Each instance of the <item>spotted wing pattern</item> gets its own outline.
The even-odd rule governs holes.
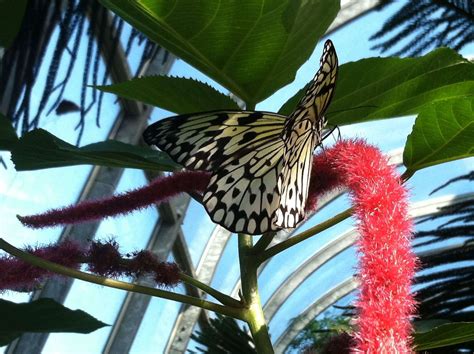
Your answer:
[[[271,223],[272,218],[280,203],[279,197],[276,188],[278,177],[281,172],[284,150],[283,140],[279,137],[273,140],[269,140],[255,148],[246,148],[237,156],[232,156],[222,162],[221,166],[213,174],[203,198],[203,203],[211,218],[215,222],[234,232],[241,232],[251,234],[260,234],[281,228]]]
[[[322,137],[322,131],[327,122],[324,115],[332,97],[335,86],[338,66],[337,56],[332,42],[328,40],[325,44],[323,54],[320,61],[320,67],[308,89],[295,110],[287,119],[283,135],[283,140],[285,144],[284,163],[277,184],[277,192],[280,196],[280,204],[275,213],[272,223],[282,228],[293,228],[305,218],[304,210],[307,198],[312,164],[312,155],[315,147],[320,144]]]

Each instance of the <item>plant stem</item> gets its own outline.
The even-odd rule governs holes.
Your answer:
[[[223,304],[228,306],[240,308],[244,306],[241,302],[227,295],[222,293],[215,289],[209,286],[190,276],[180,272],[180,279],[187,284],[192,285],[208,294],[212,296]]]
[[[269,258],[315,235],[331,227],[345,219],[351,216],[352,212],[352,208],[349,208],[333,217],[311,228],[276,245],[268,249],[262,253],[256,256],[257,260],[256,259],[257,264],[260,264]]]
[[[408,169],[400,176],[402,177],[400,177],[403,183],[407,181],[409,179],[414,175],[415,171],[413,171]]]
[[[257,270],[258,264],[254,261],[255,257],[252,253],[252,236],[244,234],[239,234],[238,239],[241,276],[242,292],[243,297],[246,307],[245,320],[249,326],[256,347],[256,351],[260,354],[270,354],[274,353],[270,339],[258,291],[257,276]]]
[[[270,232],[262,235],[261,237],[256,243],[253,247],[252,252],[254,254],[258,254],[264,251],[272,241],[276,234],[275,232]]]
[[[30,264],[49,271],[66,276],[109,287],[148,295],[171,300],[195,306],[246,321],[245,312],[243,309],[220,305],[212,302],[196,298],[191,296],[179,294],[167,291],[124,282],[83,272],[60,265],[30,254],[17,248],[0,238],[0,248],[12,255]]]

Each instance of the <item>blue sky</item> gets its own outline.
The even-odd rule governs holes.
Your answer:
[[[15,218],[16,214],[30,214],[65,205],[75,202],[91,170],[91,166],[80,166],[31,172],[16,173],[10,163],[7,170],[0,169],[0,211],[3,215],[2,236],[17,246],[55,241],[62,231],[58,228],[35,231],[24,228]],[[269,324],[273,340],[287,327],[289,321],[313,301],[315,297],[336,284],[352,272],[355,262],[354,250],[350,249],[337,257],[312,276],[292,295]],[[372,12],[331,35],[341,63],[380,55],[369,48],[374,44],[367,39],[380,27],[383,20],[403,2],[399,2],[382,12]],[[260,277],[262,300],[268,299],[274,289],[302,262],[336,235],[353,227],[352,221],[348,220],[334,228],[274,258]],[[179,309],[179,304],[159,299],[153,299],[132,348],[133,353],[157,353],[165,347],[167,338]],[[103,221],[96,234],[98,238],[116,237],[125,252],[143,248],[151,232],[151,228],[158,216],[153,207],[126,217]],[[76,281],[66,301],[66,306],[83,309],[105,322],[112,323],[115,319],[124,297],[124,292]],[[364,137],[387,152],[402,147],[414,121],[412,116],[397,119],[366,123],[341,128],[342,137]],[[410,182],[412,201],[426,200],[430,191],[447,179],[473,169],[474,159],[466,159],[420,171]],[[50,336],[44,349],[44,353],[89,353],[100,352],[111,328],[107,327],[86,336],[78,334],[55,334]],[[195,267],[214,226],[200,206],[193,202],[184,221],[183,228]],[[317,70],[322,49],[322,40],[310,58],[298,71],[294,82],[281,89],[257,106],[258,110],[277,111],[283,103],[312,78]],[[222,290],[229,292],[238,277],[236,250],[236,238],[229,241],[219,264],[212,284]],[[89,114],[88,125],[82,144],[105,140],[119,109],[113,95],[105,95],[101,129],[94,127],[95,111]],[[74,142],[76,134],[71,127],[76,121],[75,115],[57,116],[53,113],[44,119],[42,127],[70,142]],[[222,92],[226,90],[181,60],[177,60],[171,71],[170,75],[190,77],[209,83]],[[140,186],[146,183],[143,173],[137,170],[126,170],[116,191],[121,191]],[[321,221],[348,206],[348,200],[343,196],[309,221],[306,227]],[[82,76],[80,72],[74,72],[64,98],[78,101]],[[467,183],[458,183],[440,192],[437,196],[464,193],[469,188]],[[152,114],[151,122],[173,114],[156,107]],[[28,296],[8,293],[2,297],[18,301],[26,301]],[[40,72],[36,94],[40,92],[45,79],[45,68]],[[139,56],[132,55],[130,59],[132,68],[137,68]],[[474,54],[474,44],[464,49],[463,54]],[[39,97],[34,95],[33,106],[38,103]],[[318,291],[314,290],[312,284],[318,284]],[[50,58],[53,47],[45,57]],[[66,67],[63,62],[60,71]]]

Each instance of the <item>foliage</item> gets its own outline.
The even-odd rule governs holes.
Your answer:
[[[394,55],[405,55],[416,56],[430,48],[435,48],[443,46],[447,46],[459,51],[474,40],[474,4],[468,0],[420,0],[406,2],[392,17],[385,22],[381,29],[372,36],[372,40],[381,40],[372,48],[379,49],[383,52],[390,52]],[[396,2],[392,0],[384,0],[381,9]],[[405,43],[398,50],[394,50],[400,43]]]
[[[171,171],[175,170],[179,167],[164,154],[147,148],[135,146],[112,140],[91,144],[79,148],[62,140],[46,131],[42,129],[36,129],[22,136],[16,144],[12,145],[12,159],[18,171],[30,170],[57,167],[86,164],[90,164],[113,167],[121,167],[140,168],[150,170]]]
[[[0,46],[7,47],[3,54],[0,69],[0,101],[5,114],[19,131],[24,133],[39,126],[44,117],[60,106],[73,84],[71,79],[74,67],[84,73],[80,89],[80,97],[75,98],[74,104],[80,108],[74,116],[78,122],[78,130],[77,143],[81,139],[86,123],[85,117],[87,113],[94,110],[96,123],[99,125],[103,93],[88,89],[87,84],[100,85],[106,84],[109,77],[115,73],[109,69],[117,56],[124,54],[117,49],[120,37],[126,40],[125,57],[129,54],[132,45],[142,43],[140,63],[136,73],[141,71],[147,61],[164,52],[162,48],[147,39],[133,28],[128,37],[124,34],[124,21],[109,12],[95,0],[75,0],[51,1],[1,0],[0,5]],[[37,93],[40,84],[37,80],[40,69],[47,71],[45,83],[41,83],[42,92]],[[51,58],[46,57],[48,47],[55,48]],[[102,59],[105,65],[105,70],[99,70]],[[35,104],[38,94],[40,100],[39,105]],[[59,36],[53,36],[54,31],[58,32]],[[97,50],[93,50],[97,39]],[[15,81],[15,85],[6,85]],[[77,60],[83,56],[85,60]],[[15,33],[16,37],[12,43]]]
[[[412,172],[425,167],[455,159],[473,156],[472,146],[466,144],[472,136],[473,128],[470,119],[474,94],[474,65],[449,49],[441,49],[419,58],[371,58],[341,65],[334,99],[329,109],[328,115],[330,124],[352,124],[369,120],[389,118],[411,114],[420,113],[408,143],[405,152],[405,165]],[[151,77],[99,88],[102,90],[112,92],[126,98],[140,99],[147,103],[159,104],[162,108],[181,113],[222,108],[226,101],[231,108],[236,108],[236,104],[222,94],[206,85],[190,79],[178,78]],[[61,146],[55,147],[52,140],[60,141],[43,133],[31,133],[30,138],[25,138],[25,146],[16,148],[13,152],[13,159],[21,170],[66,166],[87,163],[119,167],[161,169],[169,171],[175,168],[165,153],[149,152],[160,164],[153,167],[149,164],[138,164],[129,159],[128,154],[121,155],[125,150],[134,156],[140,156],[141,160],[150,158],[141,153],[137,155],[134,147],[127,148],[124,144],[120,144],[120,150],[113,156],[101,155],[99,159],[85,158],[81,151],[70,146],[66,149]],[[39,156],[28,156],[36,153],[28,146],[33,136],[36,147],[36,139],[41,137],[40,144],[48,145],[48,162]],[[438,131],[440,123],[449,128],[453,138],[463,137],[459,142],[441,139],[437,135],[422,133],[426,131]],[[282,106],[279,113],[288,114],[304,92],[300,91]],[[362,107],[349,112],[336,112],[349,107]],[[426,155],[426,145],[432,149],[428,159]],[[109,147],[107,146],[108,154],[113,154]],[[182,97],[187,98],[183,104]],[[423,124],[423,132],[419,127]],[[69,151],[74,153],[65,155]]]
[[[0,47],[8,48],[14,40],[19,30],[25,10],[27,2],[26,0],[19,0],[14,2],[0,1],[0,21],[1,25],[0,32]]]
[[[50,299],[41,299],[26,303],[15,303],[0,299],[0,313],[2,313],[2,321],[0,321],[0,346],[4,346],[20,336],[23,332],[64,332],[89,333],[107,325],[84,312],[80,310],[71,310],[56,302]]]
[[[473,156],[474,152],[474,145],[464,144],[467,141],[474,141],[474,100],[472,98],[452,99],[434,103],[426,107],[419,115],[416,121],[411,134],[407,138],[403,159],[408,171],[414,171],[434,165],[449,161],[466,157]]]
[[[218,354],[231,353],[256,354],[255,345],[252,338],[248,334],[246,330],[241,327],[235,319],[218,314],[217,313],[215,318],[211,318],[208,325],[194,332],[194,334],[190,337],[200,344],[205,346],[205,348],[197,347],[198,352],[188,351],[191,353],[199,353]]]
[[[157,106],[177,114],[193,113],[193,112],[229,109],[239,109],[238,104],[227,95],[223,94],[207,84],[196,80],[176,77],[164,76],[148,76],[121,83],[105,86],[97,86],[99,90],[112,93],[118,96],[143,102],[150,105]]]
[[[103,4],[150,38],[164,47],[228,89],[234,94],[246,102],[248,106],[253,106],[293,80],[297,69],[309,58],[316,44],[334,19],[339,9],[339,0],[316,0],[308,2],[287,0],[277,0],[265,1],[245,0],[237,2],[207,1],[209,0],[157,2],[144,0],[133,1],[121,0],[100,0]]]
[[[470,344],[465,342],[470,342],[474,341],[474,322],[459,322],[457,323],[450,323],[441,325],[427,332],[417,333],[414,338],[414,344],[417,350],[421,351],[431,349],[440,348],[441,352],[447,352],[447,350],[451,350],[451,352],[460,352],[457,350],[472,350],[472,343]],[[451,347],[460,343],[465,343],[458,347]],[[470,347],[466,348],[466,344]],[[445,348],[449,346],[450,348]]]
[[[0,113],[0,138],[1,136],[0,145],[0,150],[11,150],[18,140],[18,138],[14,130],[9,121],[4,115]]]
[[[440,101],[460,99],[466,98],[472,100],[474,93],[474,64],[463,58],[457,53],[447,48],[441,48],[418,58],[369,58],[347,63],[340,66],[335,95],[327,112],[329,124],[334,125],[344,125],[373,120],[390,118],[419,113],[426,107]],[[297,94],[282,106],[278,113],[286,115],[292,111],[303,94],[301,89]],[[433,117],[432,112],[429,117]]]
[[[420,229],[424,223],[431,222],[440,223],[438,227],[418,231],[415,235],[414,249],[428,246],[436,251],[431,251],[420,252],[420,262],[424,273],[414,278],[418,288],[416,295],[419,306],[418,312],[421,319],[427,321],[434,321],[436,325],[451,323],[450,327],[433,328],[433,332],[416,338],[416,343],[425,348],[434,348],[439,344],[448,345],[456,343],[462,343],[448,348],[444,347],[438,350],[430,349],[431,353],[444,353],[449,350],[453,352],[460,349],[474,351],[473,331],[468,332],[469,324],[474,322],[474,313],[471,308],[474,304],[474,298],[471,290],[474,285],[474,268],[468,265],[461,268],[455,266],[455,262],[474,261],[473,248],[471,244],[474,233],[474,199],[466,199],[454,203],[448,207],[441,208],[437,214],[419,221]],[[437,188],[435,192],[453,183],[461,181],[474,181],[474,171],[466,175],[456,177]],[[449,330],[451,335],[444,336],[441,332]],[[449,247],[443,246],[446,242],[451,243]],[[460,327],[455,327],[458,322]],[[427,332],[420,329],[419,332]]]

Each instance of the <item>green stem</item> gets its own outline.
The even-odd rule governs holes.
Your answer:
[[[261,237],[256,243],[253,247],[252,252],[254,254],[258,254],[264,251],[272,241],[276,234],[275,232],[270,232],[262,235]]]
[[[83,272],[54,263],[32,255],[17,248],[0,238],[0,248],[12,255],[30,264],[49,271],[66,276],[109,287],[148,295],[171,300],[195,306],[229,316],[245,321],[245,311],[242,309],[225,306],[190,296],[134,284],[128,283]]]
[[[261,264],[266,260],[279,253],[327,229],[342,221],[347,218],[351,216],[352,212],[352,208],[350,208],[333,217],[311,228],[276,245],[268,249],[262,253],[258,255],[256,255],[257,259],[257,264]]]
[[[209,286],[190,276],[180,272],[180,279],[184,282],[197,288],[212,296],[223,304],[229,306],[239,308],[243,308],[243,303],[227,295],[222,293],[215,289]]]
[[[255,110],[255,108],[256,104],[253,102],[246,102],[246,106],[245,109],[249,111],[251,111]]]
[[[250,329],[256,347],[256,351],[260,354],[270,354],[274,353],[270,339],[258,291],[257,274],[257,269],[258,265],[255,261],[255,257],[252,253],[252,236],[244,234],[239,234],[238,239],[241,276],[242,292],[243,298],[246,306],[245,319]]]

